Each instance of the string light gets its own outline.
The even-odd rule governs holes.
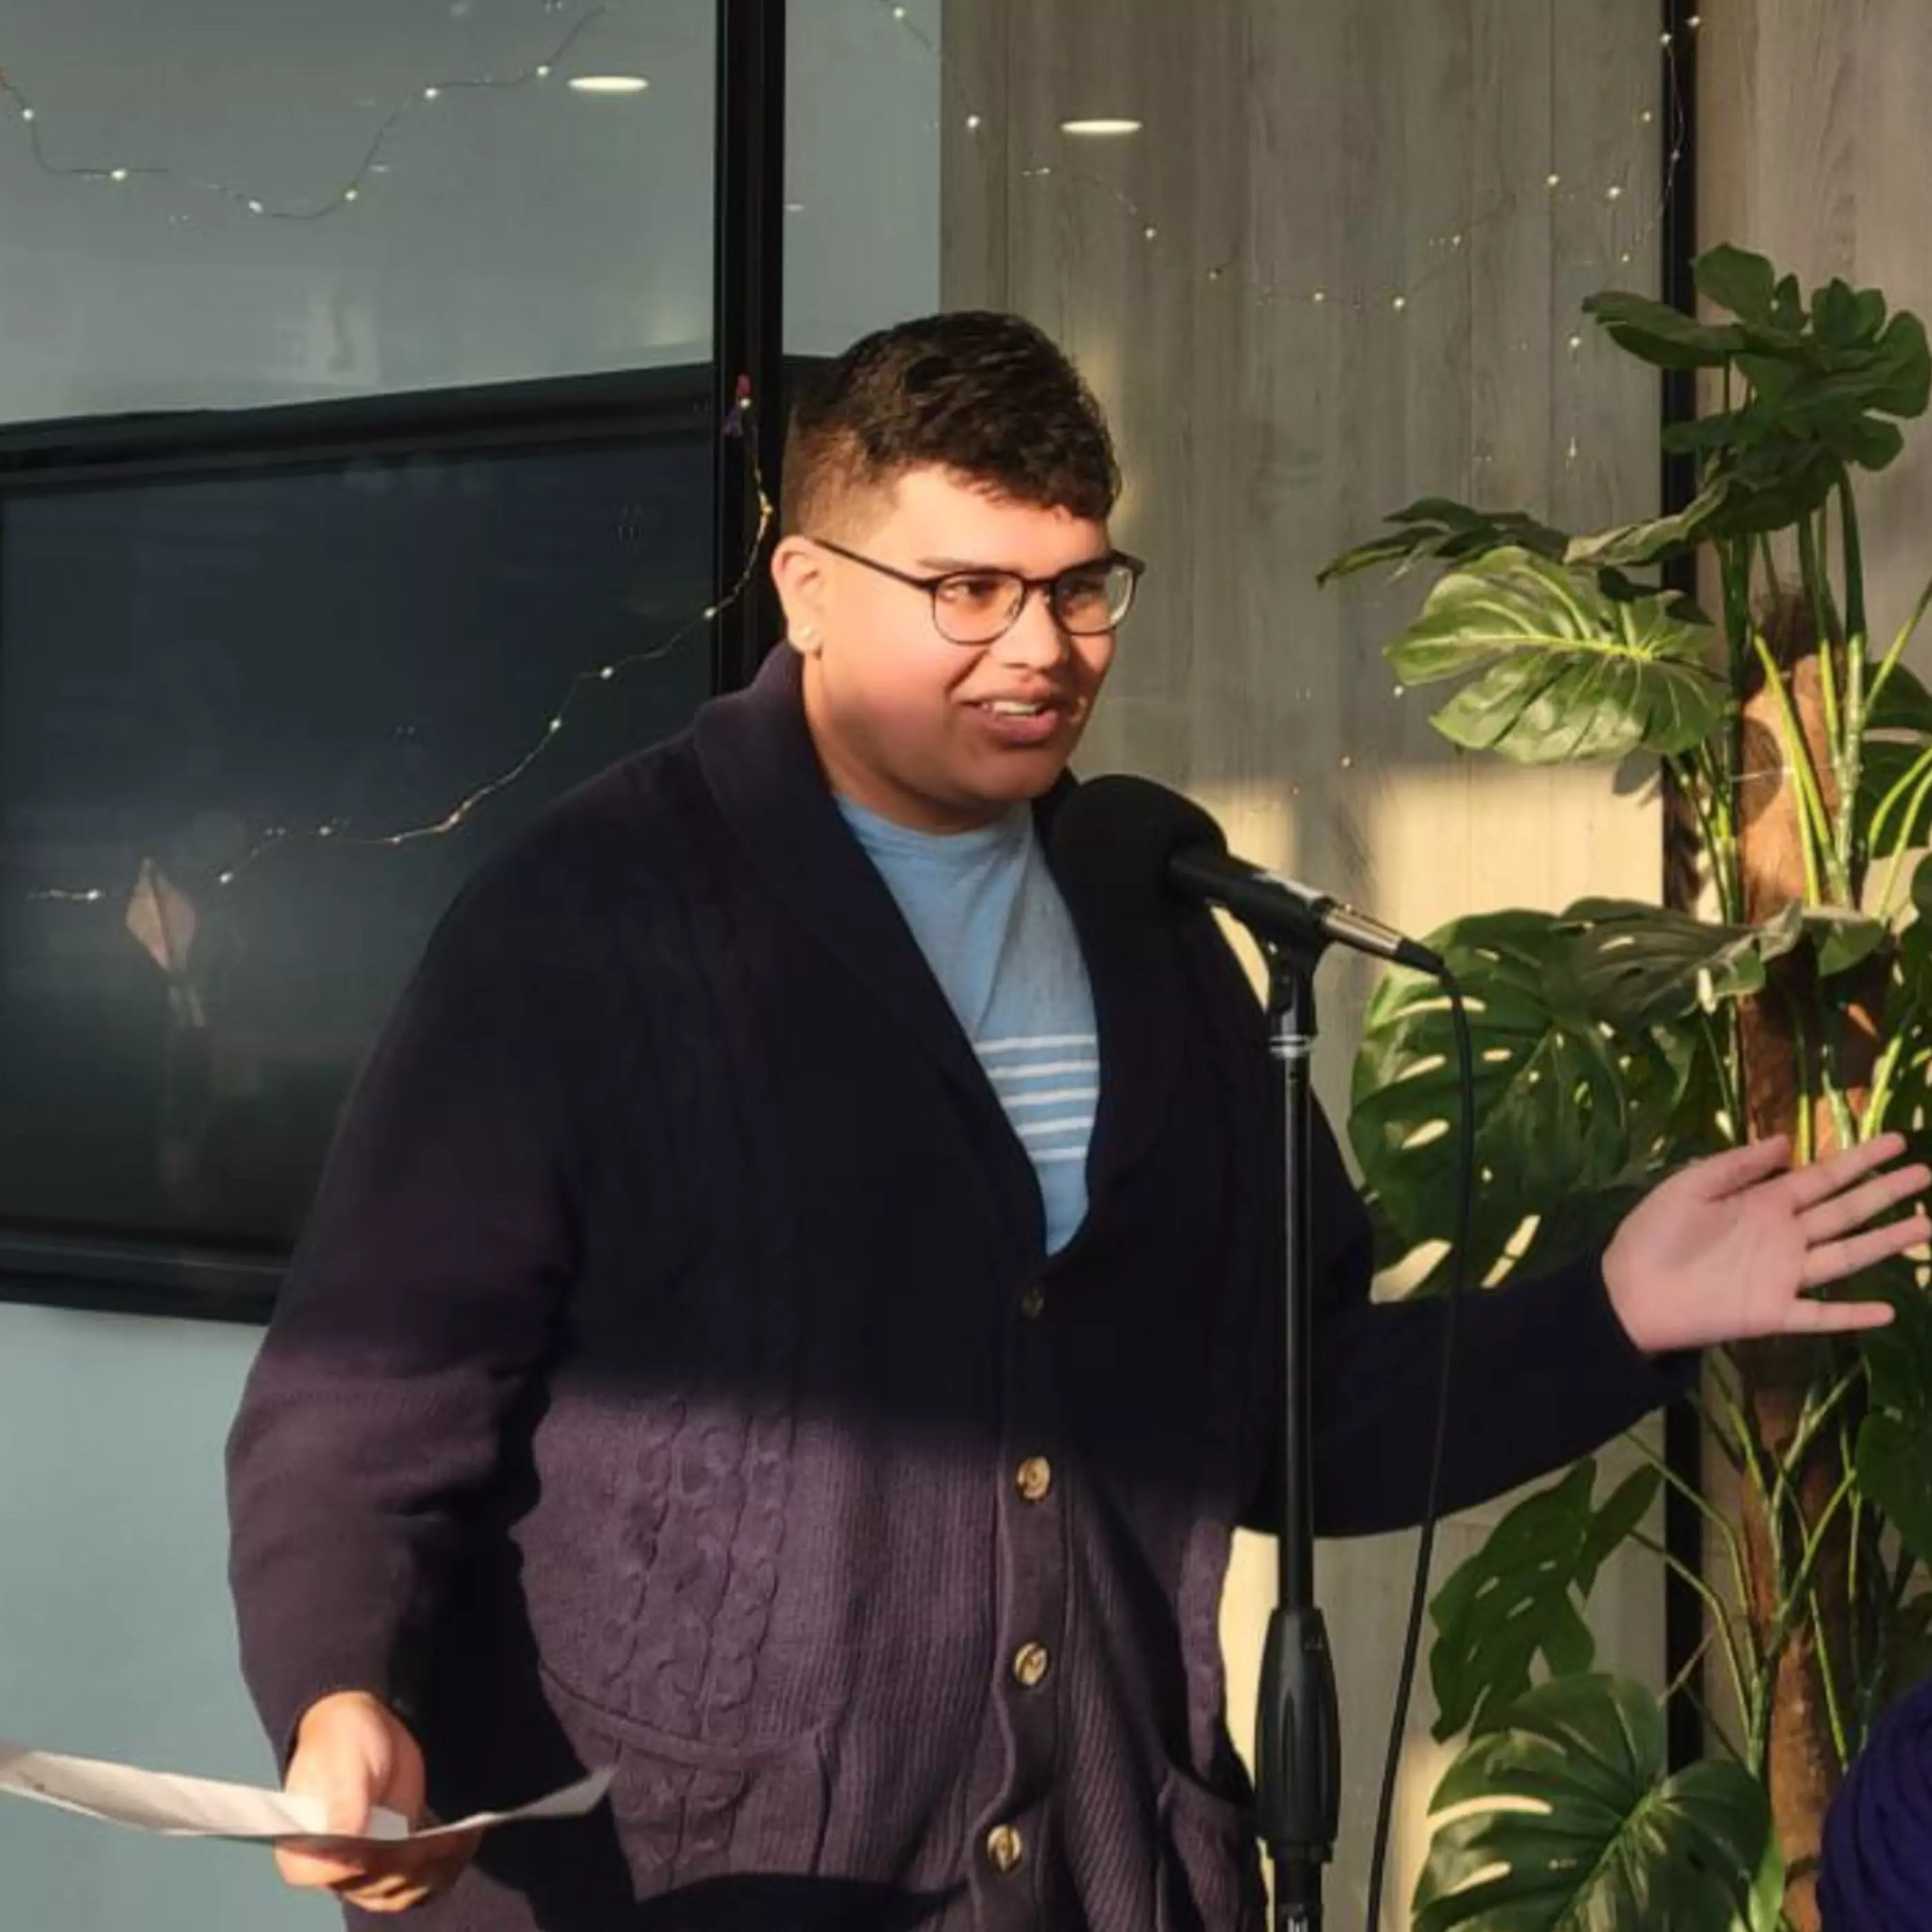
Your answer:
[[[493,93],[524,89],[545,81],[590,27],[631,0],[604,0],[583,12],[542,61],[508,77],[487,76],[440,79],[407,94],[380,125],[354,169],[337,188],[306,203],[274,201],[246,187],[190,170],[160,164],[116,161],[74,164],[56,162],[49,155],[40,114],[21,83],[7,70],[0,68],[0,109],[10,104],[26,135],[30,158],[41,172],[54,178],[122,185],[134,181],[170,182],[187,186],[256,217],[296,224],[322,221],[357,205],[370,178],[388,172],[390,164],[384,159],[392,138],[412,112],[459,92]]]
[[[565,731],[578,702],[592,686],[608,684],[628,670],[664,658],[700,626],[710,625],[741,601],[751,586],[776,513],[758,460],[752,397],[743,380],[722,434],[742,438],[758,507],[758,524],[740,574],[722,599],[677,627],[661,644],[575,674],[529,749],[493,778],[474,787],[436,818],[385,834],[354,834],[345,821],[324,821],[305,831],[274,826],[219,878],[231,886],[269,855],[308,842],[326,842],[367,850],[390,850],[452,835],[485,803],[519,783]],[[335,190],[308,205],[273,202],[227,182],[170,166],[117,163],[111,166],[56,164],[47,154],[38,110],[11,75],[0,69],[0,106],[14,104],[35,165],[51,177],[126,184],[136,179],[176,180],[245,209],[251,216],[292,222],[318,222],[356,205],[370,179],[389,173],[388,143],[411,113],[457,92],[509,92],[544,82],[590,26],[626,2],[607,0],[584,11],[542,61],[509,77],[476,76],[432,81],[404,99],[378,128],[352,172]],[[1682,161],[1688,124],[1672,37],[1666,34],[1667,94],[1673,140],[1666,160],[1663,195],[1649,221],[1618,256],[1624,265],[1660,218]],[[1461,258],[1466,237],[1513,211],[1516,197],[1504,192],[1447,240],[1431,244],[1441,259],[1388,298],[1394,313],[1406,313],[1414,296]],[[1058,170],[1062,182],[1109,200],[1137,225],[1150,247],[1160,242],[1160,230],[1133,197],[1111,181],[1076,169]],[[894,26],[936,59],[939,46],[904,4],[878,0]],[[116,896],[98,886],[49,887],[28,895],[38,901],[99,906]],[[1235,275],[1258,304],[1274,304],[1279,291]],[[1054,178],[1056,169],[1045,163],[1019,170],[1022,180]],[[1304,298],[1316,309],[1330,307],[1330,289],[1318,284]],[[975,106],[962,116],[968,132],[980,132],[986,116]],[[1227,265],[1216,262],[1205,272],[1210,283],[1228,278]],[[1564,188],[1563,176],[1552,169],[1544,182],[1552,194]],[[1612,182],[1604,192],[1612,203],[1622,198],[1623,184]],[[1570,463],[1579,459],[1574,435],[1566,452]],[[942,86],[952,84],[950,67],[942,68]],[[1654,116],[1646,110],[1639,124],[1649,125]],[[1359,296],[1348,304],[1352,313],[1363,308]]]
[[[324,821],[304,830],[272,826],[235,862],[216,876],[220,886],[231,886],[270,855],[320,841],[360,850],[391,850],[449,836],[461,829],[482,806],[518,784],[563,734],[580,698],[593,686],[608,684],[629,670],[664,660],[696,631],[715,622],[742,601],[751,587],[776,514],[758,453],[757,417],[749,379],[742,376],[720,434],[741,441],[758,507],[758,522],[739,574],[724,595],[652,646],[574,674],[537,738],[521,755],[492,777],[476,784],[434,818],[385,833],[356,834],[345,820]],[[113,897],[105,886],[92,885],[52,886],[29,891],[25,896],[35,902],[98,906]]]
[[[1086,170],[1042,161],[1021,166],[1017,173],[1022,182],[1058,181],[1111,202],[1137,227],[1146,244],[1155,244],[1161,232],[1144,206],[1117,182]],[[1466,227],[1430,244],[1441,259],[1411,279],[1388,300],[1393,313],[1405,314],[1415,296],[1461,260],[1470,236],[1514,211],[1518,197],[1505,190],[1475,214]],[[1664,182],[1656,208],[1630,244],[1640,246],[1659,225],[1678,172],[1683,149],[1682,106],[1674,55],[1667,63],[1673,108],[1677,110],[1678,134],[1666,160]],[[1258,307],[1273,307],[1283,298],[1273,282],[1258,280],[1238,267],[1218,262],[1190,272],[1212,286],[1234,281]],[[922,50],[937,58],[940,50],[933,37],[900,0],[874,0],[889,28],[907,34]],[[956,114],[970,132],[984,127],[986,117],[979,104],[961,97],[955,63],[941,62],[941,88],[951,97],[944,112]],[[1059,124],[1060,133],[1099,125],[1125,128],[1127,118],[1122,117],[1102,123],[1076,121]],[[1328,301],[1326,286],[1318,286],[1304,298],[1313,307],[1324,307]],[[1552,194],[1564,190],[1564,176],[1552,169],[1544,180]],[[1615,203],[1623,197],[1623,184],[1612,182],[1604,188],[1605,198]],[[1627,248],[1619,259],[1627,266],[1633,256]],[[1351,313],[1360,311],[1359,297],[1350,304]]]

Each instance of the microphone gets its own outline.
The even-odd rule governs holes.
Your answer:
[[[1222,907],[1264,940],[1316,948],[1336,943],[1440,978],[1446,970],[1440,957],[1393,928],[1316,889],[1267,871],[1228,852],[1222,831],[1208,813],[1178,793],[1144,778],[1117,773],[1080,784],[1057,812],[1051,836],[1054,856],[1072,873],[1088,877],[1126,902],[1146,895],[1150,880],[1161,880],[1170,892],[1190,900]]]

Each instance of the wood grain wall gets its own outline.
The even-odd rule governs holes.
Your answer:
[[[1530,775],[1456,757],[1427,726],[1428,697],[1396,695],[1378,652],[1419,596],[1419,586],[1316,588],[1319,564],[1403,502],[1432,493],[1542,511],[1578,527],[1647,512],[1656,502],[1657,388],[1582,322],[1582,298],[1606,285],[1656,290],[1664,89],[1654,0],[949,0],[945,26],[944,294],[948,305],[1006,305],[1034,317],[1076,356],[1110,410],[1130,482],[1115,534],[1152,564],[1082,766],[1139,770],[1190,791],[1222,817],[1234,846],[1422,931],[1459,912],[1513,904],[1556,907],[1589,890],[1655,896],[1660,885],[1657,808],[1600,772]],[[1340,1923],[1359,1911],[1414,1544],[1406,1536],[1324,1550],[1320,1588],[1336,1629],[1346,1730],[1345,1838],[1330,1902]],[[1662,1618],[1656,1574],[1641,1562],[1605,1579],[1595,1618],[1609,1664],[1659,1681]],[[1238,1552],[1225,1617],[1233,1730],[1247,1742],[1272,1546],[1248,1540]],[[1429,1744],[1426,1684],[1412,1723],[1399,1845],[1384,1923],[1401,1926],[1424,1838],[1420,1809],[1443,1760]],[[1337,957],[1324,967],[1322,1088],[1337,1120],[1370,971]],[[1083,142],[1060,131],[1064,119],[1104,113],[1144,121],[1132,139]],[[1495,1508],[1450,1525],[1438,1547],[1438,1579],[1486,1534]]]
[[[1932,143],[1924,106],[1932,97],[1932,8],[1921,0],[1717,0],[1700,10],[1699,234],[1704,245],[1727,240],[1768,254],[1810,289],[1835,275],[1884,290],[1892,304],[1932,318]],[[1860,485],[1859,497],[1873,633],[1887,641],[1910,614],[1932,571],[1932,427],[1906,425],[1906,454],[1888,472]],[[1911,655],[1922,674],[1932,670],[1932,638],[1922,634]]]

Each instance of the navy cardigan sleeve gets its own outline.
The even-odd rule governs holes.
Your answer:
[[[1588,1256],[1546,1275],[1466,1295],[1458,1310],[1442,1504],[1445,1514],[1470,1507],[1563,1466],[1594,1449],[1693,1384],[1699,1359],[1694,1351],[1653,1360],[1633,1344],[1610,1304],[1598,1256]],[[1370,1298],[1373,1246],[1370,1223],[1328,1124],[1318,1116],[1312,1168],[1322,1224],[1317,1233],[1317,1303],[1312,1356],[1313,1480],[1317,1534],[1338,1537],[1390,1531],[1419,1522],[1425,1506],[1447,1304],[1438,1297],[1378,1303]],[[1243,1517],[1254,1528],[1271,1530],[1279,1522],[1279,1484],[1271,1478]]]
[[[560,995],[550,966],[566,957],[568,940],[540,922],[494,911],[488,882],[463,898],[440,929],[359,1084],[332,1154],[317,1203],[247,1387],[228,1446],[231,1572],[245,1676],[270,1735],[287,1748],[302,1712],[325,1694],[354,1688],[411,1709],[413,1648],[431,1626],[464,1508],[494,1473],[505,1414],[543,1359],[573,1261],[568,1127],[549,1036]]]

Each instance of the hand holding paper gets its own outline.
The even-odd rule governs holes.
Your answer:
[[[331,1835],[364,1842],[277,1850],[277,1864],[286,1882],[298,1888],[327,1888],[368,1912],[401,1912],[446,1889],[460,1876],[480,1843],[480,1832],[466,1832],[449,1840],[383,1845],[367,1842],[369,1823],[384,1811],[415,1823],[424,1816],[427,1778],[421,1751],[412,1735],[389,1708],[374,1696],[352,1691],[322,1698],[302,1716],[286,1778],[286,1792],[316,1805]]]
[[[271,1845],[290,1883],[328,1888],[369,1911],[399,1912],[452,1884],[472,1857],[484,1830],[505,1822],[583,1815],[603,1798],[610,1773],[600,1772],[529,1804],[416,1831],[411,1822],[422,1817],[424,1780],[422,1755],[406,1729],[377,1700],[355,1693],[323,1699],[304,1717],[286,1791],[281,1792],[33,1750],[0,1739],[0,1792],[164,1835],[219,1838]]]

